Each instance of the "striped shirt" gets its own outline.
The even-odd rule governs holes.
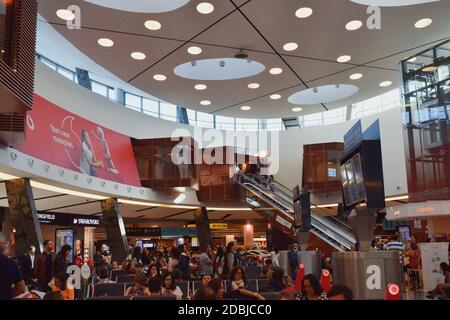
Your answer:
[[[388,243],[384,245],[384,250],[397,250],[402,251],[404,250],[404,246],[402,242],[396,241],[391,241],[393,242],[388,242]]]

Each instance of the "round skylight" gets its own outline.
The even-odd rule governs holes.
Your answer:
[[[134,12],[141,13],[156,13],[169,12],[177,9],[182,7],[191,1],[189,0],[135,0],[131,1],[119,0],[84,0],[87,2],[97,5],[105,7],[122,11]]]
[[[292,104],[299,105],[313,105],[323,103],[328,103],[338,101],[346,98],[355,94],[360,90],[357,86],[345,84],[335,84],[333,85],[328,85],[317,87],[312,88],[300,91],[292,95],[288,98],[288,102]]]
[[[383,7],[384,6],[388,7],[390,6],[394,7],[399,6],[405,6],[412,5],[421,4],[439,1],[440,0],[351,0],[352,2],[368,6],[379,6]]]

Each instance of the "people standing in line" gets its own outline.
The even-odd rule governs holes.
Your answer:
[[[177,296],[177,300],[182,300],[183,296],[183,293],[180,288],[176,284],[174,280],[171,272],[166,272],[163,277],[162,294],[163,295],[173,295]]]
[[[63,245],[60,251],[56,256],[53,265],[53,276],[55,276],[60,273],[66,273],[69,265],[69,262],[70,256],[72,252],[72,248],[70,245],[66,244],[67,245]]]
[[[30,284],[35,277],[35,269],[36,253],[35,255],[36,250],[35,246],[30,246],[27,253],[23,256],[21,260],[20,267],[24,280],[26,284]]]
[[[222,273],[225,277],[226,276],[230,273],[230,271],[233,267],[238,265],[238,262],[236,258],[237,246],[235,241],[230,241],[227,245],[226,251],[225,254],[225,261]]]
[[[327,300],[327,297],[320,285],[320,283],[318,279],[312,274],[307,274],[303,279],[301,285],[301,293],[300,300]]]
[[[202,248],[202,252],[199,257],[199,269],[200,275],[209,275],[213,274],[213,263],[211,257],[211,247],[210,245],[206,245],[206,246]]]
[[[185,245],[182,244],[178,247],[181,253],[180,258],[178,265],[178,267],[180,270],[182,275],[182,279],[186,281],[188,281],[191,279],[191,275],[190,258],[187,253]]]
[[[48,285],[51,280],[53,276],[53,266],[54,256],[53,252],[54,244],[51,240],[45,240],[44,243],[44,252],[37,256],[35,264],[35,273],[41,290],[45,292],[49,291],[51,289]]]
[[[15,262],[11,259],[3,254],[4,252],[4,243],[3,239],[0,239],[0,300],[10,300],[14,297],[25,293],[26,289],[25,283],[20,272],[19,268]]]
[[[216,254],[214,258],[213,271],[213,275],[216,277],[220,277],[222,274],[224,266],[225,260],[223,247],[221,246],[220,245],[217,249],[217,250]]]
[[[69,273],[68,275],[64,270],[64,272],[60,272],[55,275],[54,279],[54,283],[51,291],[55,291],[60,293],[64,299],[65,300],[73,300],[75,299],[75,295],[74,288],[70,288],[67,283],[69,277]]]

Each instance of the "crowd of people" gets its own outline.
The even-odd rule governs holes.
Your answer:
[[[121,270],[122,274],[132,275],[133,283],[126,288],[125,297],[140,297],[158,295],[171,295],[180,300],[185,299],[208,300],[235,299],[265,300],[264,293],[277,293],[276,298],[282,300],[337,300],[348,300],[353,298],[351,289],[338,283],[325,293],[318,278],[312,274],[305,275],[300,281],[295,281],[296,273],[292,272],[292,278],[280,267],[279,252],[275,250],[263,260],[251,255],[241,254],[236,242],[231,240],[225,248],[219,246],[213,250],[209,245],[203,247],[199,255],[195,257],[184,245],[158,251],[136,246],[129,249],[129,254],[124,261],[113,261],[107,247],[98,245],[92,260],[87,262],[91,269],[90,284],[115,283],[116,279],[111,279],[111,273],[115,270]],[[50,300],[73,300],[77,297],[75,290],[68,280],[69,276],[67,270],[72,261],[72,247],[65,244],[55,255],[53,242],[47,239],[42,253],[37,254],[35,247],[31,246],[26,254],[16,262],[8,257],[9,249],[6,242],[0,240],[0,299],[25,298],[32,298]],[[406,247],[395,239],[385,245],[385,250],[399,250],[402,256],[408,258],[404,266],[405,273],[410,275],[420,267],[420,253],[415,237],[412,236]],[[450,287],[449,264],[442,262],[441,271],[446,281],[428,293],[430,298],[438,295],[447,300]],[[246,273],[251,269],[260,271],[256,278],[265,279],[264,286],[258,285],[258,289],[248,281],[255,278],[254,271],[250,280]],[[187,281],[198,281],[202,285],[188,293],[182,290],[182,283]],[[298,264],[292,247],[288,254],[290,270],[297,270]],[[322,268],[332,272],[331,259],[323,257]],[[76,258],[73,263],[80,265],[86,261]]]

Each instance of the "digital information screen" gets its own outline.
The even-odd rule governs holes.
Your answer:
[[[361,160],[359,153],[346,162],[341,166],[341,177],[343,189],[344,199],[346,206],[349,206],[364,201],[366,198],[363,174]]]

